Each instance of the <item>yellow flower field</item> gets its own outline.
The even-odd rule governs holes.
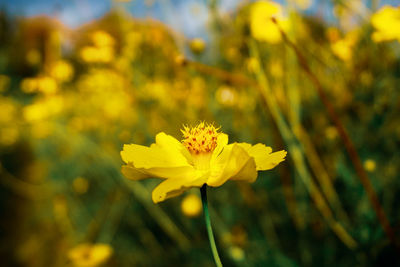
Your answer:
[[[0,191],[2,239],[1,243],[2,266],[304,266],[398,266],[400,210],[398,204],[400,161],[398,153],[400,146],[400,7],[391,1],[224,1],[77,1],[55,4],[45,0],[28,2],[23,0],[1,4],[0,16]]]

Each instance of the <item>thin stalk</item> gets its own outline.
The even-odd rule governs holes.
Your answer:
[[[356,171],[357,175],[367,194],[367,196],[386,235],[393,245],[400,251],[400,245],[395,237],[395,233],[385,212],[379,201],[378,196],[363,166],[355,146],[340,119],[335,110],[333,105],[326,94],[322,85],[318,78],[311,70],[306,59],[299,49],[286,35],[277,22],[275,18],[271,18],[279,30],[285,43],[292,48],[298,60],[299,64],[312,83],[313,83],[321,101],[325,107],[328,115],[334,124]]]
[[[221,267],[223,266],[219,257],[218,251],[217,250],[215,241],[212,228],[208,209],[207,194],[207,187],[205,183],[200,189],[201,193],[202,203],[206,226],[209,240],[215,263],[217,267]]]
[[[348,248],[354,249],[357,247],[357,243],[345,230],[340,223],[336,221],[333,214],[322,193],[317,185],[312,178],[306,164],[302,149],[297,140],[284,119],[277,102],[270,89],[268,81],[264,71],[261,67],[259,51],[254,40],[250,40],[249,45],[251,56],[257,60],[259,68],[255,71],[256,78],[260,85],[258,88],[266,107],[269,111],[279,130],[283,139],[288,144],[288,150],[295,164],[297,170],[310,195],[314,201],[317,208],[332,230]]]

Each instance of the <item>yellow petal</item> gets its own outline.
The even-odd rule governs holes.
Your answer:
[[[172,150],[175,152],[179,152],[176,154],[180,154],[190,163],[193,161],[190,153],[184,145],[179,141],[173,137],[164,133],[165,132],[162,132],[156,135],[156,144],[162,148],[168,150]],[[181,160],[185,160],[182,157]]]
[[[206,181],[208,177],[208,174],[199,176],[195,171],[192,176],[188,176],[184,178],[174,179],[168,179],[159,184],[152,192],[152,199],[154,203],[158,203],[170,198],[177,196],[181,194],[185,191],[193,187],[201,187]]]
[[[140,170],[136,168],[131,164],[129,165],[123,165],[121,169],[122,174],[127,178],[133,180],[140,180],[151,177],[147,174],[141,170]]]
[[[281,162],[285,160],[285,157],[287,153],[288,152],[284,151],[284,150],[272,153],[272,149],[262,144],[257,144],[253,146],[250,145],[246,143],[241,143],[237,145],[239,145],[247,151],[250,156],[254,158],[257,168],[257,170],[268,170],[273,168]]]
[[[164,133],[159,133],[156,137],[156,144],[153,144],[149,147],[134,144],[128,145],[124,145],[123,151],[121,151],[121,158],[128,164],[122,167],[122,172],[127,179],[138,180],[154,177],[155,178],[179,178],[183,176],[186,177],[187,174],[193,171],[193,166],[187,160],[192,160],[190,154],[184,146],[176,139]]]
[[[133,144],[128,145],[124,145],[123,151],[121,151],[121,156],[123,160],[127,163],[131,163],[137,168],[168,168],[173,167],[188,166],[190,165],[187,159],[184,154],[184,150],[180,150],[168,136],[164,134],[159,134],[157,140],[161,144],[153,144],[149,147]]]
[[[230,178],[230,180],[243,181],[245,181],[251,183],[255,182],[257,178],[258,174],[258,173],[256,169],[256,165],[254,159],[255,158],[250,158],[240,171],[237,174]]]
[[[142,168],[135,168],[133,164],[129,162],[129,164],[122,166],[121,170],[123,175],[127,178],[133,180],[140,180],[148,178],[164,178],[166,179],[173,178],[171,179],[185,177],[195,170],[192,166],[173,167],[167,168],[150,168],[146,169]]]
[[[236,144],[226,145],[218,157],[211,161],[210,166],[211,170],[211,174],[207,182],[208,185],[211,186],[216,187],[221,185],[230,179],[236,177],[237,180],[248,180],[253,181],[257,175],[255,165],[248,161],[254,161],[245,150],[245,149],[235,143]],[[253,170],[252,171],[251,166],[253,166]]]
[[[218,136],[217,141],[217,145],[213,152],[211,159],[211,161],[215,160],[215,158],[219,156],[221,152],[228,143],[228,135],[223,133],[220,133]]]

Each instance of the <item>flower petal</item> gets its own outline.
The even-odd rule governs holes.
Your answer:
[[[163,138],[162,134],[158,139],[160,145],[156,144],[153,144],[149,147],[133,144],[128,145],[124,145],[123,150],[121,154],[122,159],[127,163],[131,163],[137,168],[166,168],[184,166],[188,166],[190,165],[187,159],[183,153],[185,152],[178,149],[176,145],[168,138]]]
[[[217,141],[217,145],[213,152],[211,160],[215,160],[215,158],[219,156],[221,152],[228,143],[228,135],[223,133],[220,133],[218,136]]]
[[[196,173],[193,173],[193,176],[188,176],[183,178],[175,179],[168,179],[159,184],[152,192],[152,199],[154,203],[158,203],[170,198],[177,196],[181,194],[185,191],[193,187],[201,187],[206,181],[208,177],[208,174],[202,175],[196,177]]]
[[[273,168],[279,164],[280,162],[284,161],[286,156],[287,152],[283,150],[277,152],[271,153],[272,149],[262,144],[257,144],[253,146],[249,144],[245,143],[240,143],[237,145],[239,145],[247,151],[250,156],[254,158],[257,168],[257,170],[268,170]]]
[[[129,164],[122,166],[121,170],[123,175],[127,178],[133,180],[140,180],[148,178],[152,178],[177,179],[183,176],[190,175],[195,169],[191,166],[185,166],[165,168],[150,168],[146,169],[142,168],[135,168],[133,164],[129,162]]]
[[[257,175],[254,160],[242,147],[235,143],[236,144],[226,145],[218,157],[211,161],[210,165],[211,169],[211,174],[207,182],[208,185],[215,187],[220,186],[228,180],[232,178],[236,178],[236,180],[248,180],[252,181],[256,179]],[[252,171],[251,167],[255,168]]]
[[[133,180],[140,180],[145,179],[150,177],[149,174],[146,173],[139,169],[136,168],[131,164],[128,165],[123,165],[121,169],[122,174],[127,178]]]
[[[190,153],[184,145],[179,141],[173,137],[164,133],[165,132],[161,132],[156,135],[156,144],[162,148],[168,150],[172,150],[181,154],[182,154],[189,163],[192,163],[193,161],[192,157]]]
[[[250,158],[240,171],[237,174],[230,178],[230,180],[241,181],[245,181],[251,183],[255,182],[257,178],[258,174],[257,170],[256,169],[256,164],[254,158]]]

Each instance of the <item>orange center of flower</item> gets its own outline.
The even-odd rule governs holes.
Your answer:
[[[189,150],[191,154],[196,154],[207,153],[211,152],[216,148],[217,144],[217,138],[219,134],[218,131],[220,129],[215,127],[211,124],[207,124],[201,121],[197,126],[193,127],[184,126],[184,129],[180,131],[184,134],[183,135],[184,139],[182,141],[183,145]]]

